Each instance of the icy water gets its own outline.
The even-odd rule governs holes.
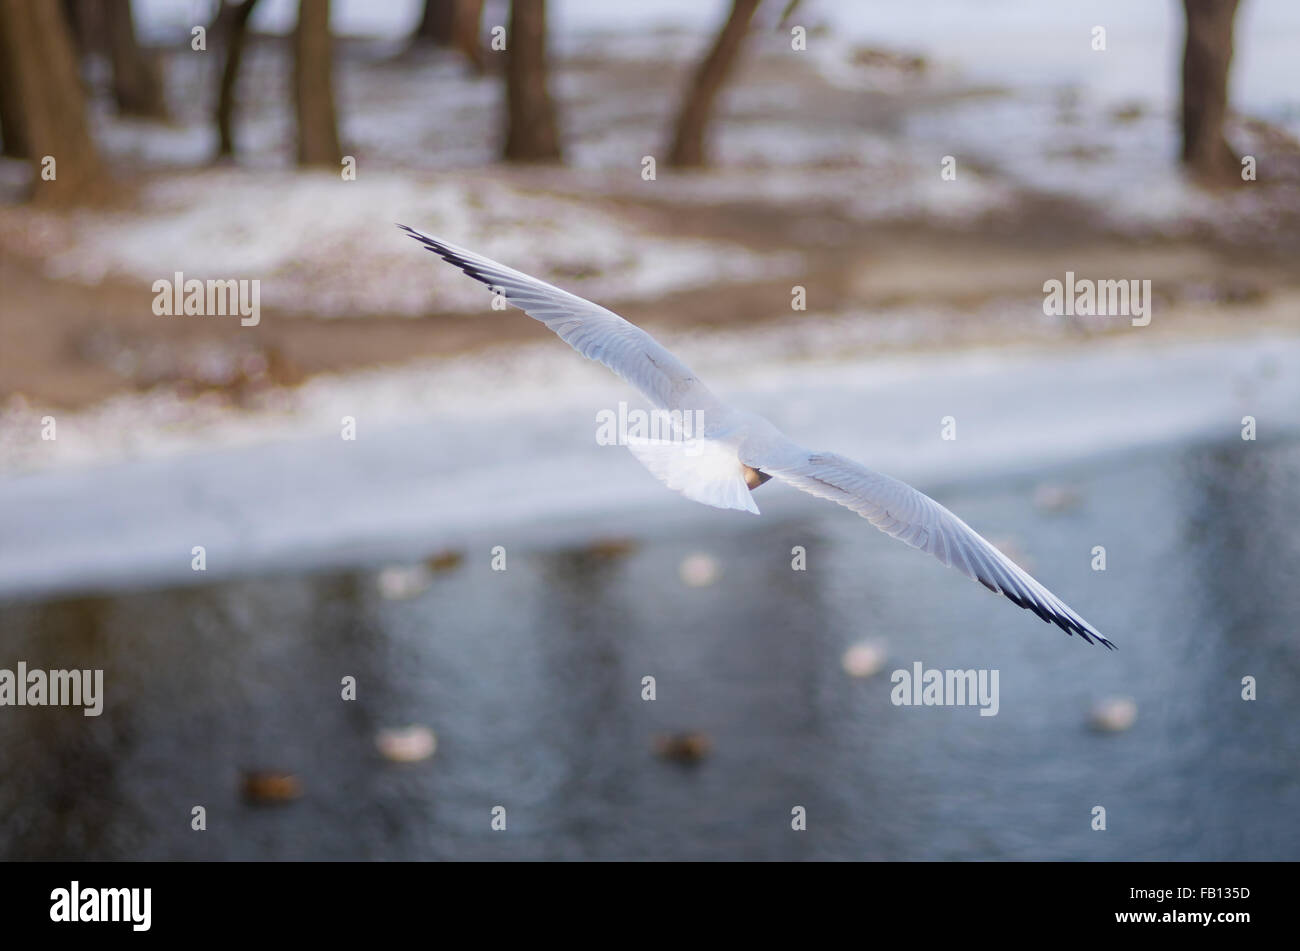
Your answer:
[[[1086,646],[879,533],[845,511],[810,499],[762,519],[709,511],[690,528],[641,526],[629,544],[586,547],[510,546],[506,571],[493,571],[486,548],[432,575],[428,589],[404,600],[383,597],[374,566],[0,606],[0,666],[104,668],[107,702],[100,718],[57,707],[0,710],[0,858],[198,859],[1300,859],[1300,646],[1299,442],[1231,439],[1128,452],[1022,477],[932,487],[944,501],[1018,557],[1120,645],[1117,653]],[[998,715],[981,718],[975,708],[893,706],[889,673],[919,661],[927,667],[997,669],[1001,691]],[[437,754],[417,764],[387,762],[374,748],[376,731],[416,722],[437,731]],[[286,805],[252,805],[240,796],[241,769],[292,772],[304,794]],[[857,681],[840,669],[843,649],[864,638],[884,638],[890,652],[882,674]],[[1139,714],[1128,732],[1104,735],[1088,728],[1089,708],[1105,696],[1133,697]],[[712,752],[694,765],[664,760],[653,751],[656,735],[689,730],[708,735]],[[702,551],[718,561],[714,584],[689,588],[678,575],[683,558]],[[1032,502],[1044,483],[1074,493],[1064,510]],[[587,526],[591,538],[624,537],[617,519]],[[790,570],[794,545],[807,548],[808,571]],[[207,831],[190,829],[193,806],[206,807]],[[1094,545],[1107,547],[1106,571],[1090,569]],[[340,699],[343,677],[357,678],[357,700]],[[1241,699],[1244,676],[1257,678],[1258,700]],[[807,831],[791,830],[794,807],[806,808]],[[641,699],[644,676],[656,677],[656,700]],[[1106,831],[1090,828],[1096,805],[1106,808]],[[496,805],[506,807],[506,830],[490,828]]]

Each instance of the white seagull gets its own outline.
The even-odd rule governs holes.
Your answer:
[[[463,272],[504,296],[505,300],[549,328],[583,356],[600,362],[635,387],[663,411],[702,414],[703,432],[691,441],[629,440],[629,448],[655,476],[686,497],[715,507],[759,512],[750,492],[772,478],[851,509],[887,534],[927,553],[1070,634],[1114,648],[1106,637],[945,507],[908,485],[833,453],[804,450],[761,416],[728,407],[712,394],[686,365],[643,330],[605,308],[487,258],[401,224],[404,231]]]

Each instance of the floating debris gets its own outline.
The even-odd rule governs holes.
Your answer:
[[[1127,123],[1135,121],[1143,117],[1146,112],[1144,105],[1140,102],[1130,101],[1111,110],[1111,119],[1116,123]]]
[[[857,66],[914,74],[924,73],[927,69],[926,57],[881,48],[861,46],[852,50],[852,63]]]
[[[1082,495],[1073,487],[1047,484],[1038,485],[1034,493],[1033,503],[1039,510],[1054,513],[1068,511],[1078,508],[1082,501]]]
[[[873,676],[882,670],[888,658],[887,644],[882,640],[868,640],[850,646],[842,655],[842,666],[845,672],[854,678],[867,678]]]
[[[681,580],[689,587],[705,587],[713,584],[717,579],[720,573],[720,567],[717,561],[713,556],[703,553],[696,553],[688,556],[682,561],[679,567],[679,573]]]
[[[654,739],[653,747],[656,754],[662,758],[685,764],[692,764],[700,762],[711,752],[712,742],[708,735],[700,732],[682,732],[670,734],[659,734]]]
[[[394,762],[417,762],[431,757],[437,749],[437,738],[433,730],[424,725],[410,725],[406,727],[382,729],[377,734],[375,740],[379,752],[387,759]]]
[[[464,554],[458,551],[448,550],[436,554],[426,559],[425,564],[429,571],[436,573],[451,571],[460,566],[464,560]]]
[[[415,597],[427,589],[433,583],[430,569],[424,563],[415,565],[398,565],[388,566],[380,570],[376,579],[379,592],[386,600],[403,600]]]
[[[1091,723],[1094,729],[1103,732],[1122,732],[1131,728],[1136,720],[1137,712],[1137,703],[1130,697],[1113,697],[1102,700],[1093,707],[1091,714]]]
[[[303,793],[302,783],[296,775],[286,772],[253,770],[241,772],[241,792],[246,801],[257,804],[276,804],[289,802],[298,799]]]
[[[605,538],[592,540],[585,549],[585,554],[602,559],[614,559],[626,556],[637,549],[637,543],[634,539],[626,538]]]

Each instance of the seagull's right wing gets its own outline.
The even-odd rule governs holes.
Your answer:
[[[1113,650],[1113,643],[948,509],[905,483],[869,469],[849,459],[830,453],[809,453],[785,439],[768,458],[741,456],[745,463],[809,493],[850,508],[890,536],[922,550],[1042,618],[1091,643],[1094,639]]]
[[[605,308],[518,271],[404,225],[398,225],[428,249],[492,289],[498,288],[508,302],[542,323],[586,358],[600,362],[639,390],[658,407],[671,411],[700,411],[717,420],[726,409],[686,365],[644,331]]]

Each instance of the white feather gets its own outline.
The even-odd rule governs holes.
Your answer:
[[[760,514],[745,480],[744,469],[734,449],[724,444],[709,439],[667,440],[628,436],[627,443],[629,450],[650,472],[675,491],[694,501],[718,508],[742,510]]]

